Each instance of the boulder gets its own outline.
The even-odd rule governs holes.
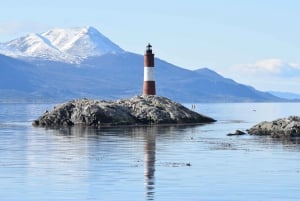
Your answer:
[[[299,137],[300,135],[300,116],[291,116],[287,118],[282,118],[268,122],[269,121],[265,121],[255,125],[251,128],[248,131],[249,134],[254,135],[268,135],[274,138]]]
[[[132,98],[113,101],[98,100],[80,99],[74,100],[55,106],[53,110],[49,112],[45,112],[43,115],[33,122],[33,126],[50,127],[56,127],[77,125],[92,126],[132,125],[139,124],[168,124],[191,123],[208,123],[215,122],[215,120],[211,118],[192,111],[182,105],[164,97],[152,95],[146,96],[136,96]]]
[[[235,133],[228,133],[227,136],[234,136],[245,135],[246,133],[240,130],[236,130]]]

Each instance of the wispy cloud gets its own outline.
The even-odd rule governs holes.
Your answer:
[[[264,75],[277,76],[300,76],[300,64],[299,64],[292,62],[286,62],[280,59],[272,58],[271,59],[267,59],[256,61],[255,63],[249,64],[240,64],[232,66],[231,70],[239,72],[239,73],[257,75],[261,75],[266,76]]]
[[[19,24],[18,24],[15,22],[10,22],[12,23],[8,23],[0,24],[0,34],[12,34],[18,31],[19,29]]]
[[[45,31],[50,28],[50,27],[44,24],[36,23],[37,22],[21,21],[9,21],[11,22],[0,23],[0,36],[4,38],[8,38],[10,36],[12,37],[21,36],[28,33],[35,32],[40,32]]]
[[[260,90],[268,91],[269,90],[278,91],[282,91],[300,93],[300,64],[296,62],[288,62],[281,59],[276,58],[272,58],[268,59],[259,60],[255,62],[246,64],[241,64],[235,65],[223,72],[223,76],[224,75],[237,81],[244,84],[250,85]]]

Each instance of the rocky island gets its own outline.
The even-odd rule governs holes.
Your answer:
[[[269,121],[265,121],[255,125],[247,131],[251,135],[266,135],[270,136],[274,138],[283,138],[296,137],[300,137],[300,116],[291,116],[287,118],[283,118],[268,122]]]
[[[124,99],[113,101],[82,99],[74,100],[55,106],[52,111],[47,111],[40,117],[32,122],[32,126],[47,127],[57,127],[78,125],[98,127],[103,126],[130,125],[157,124],[170,124],[193,123],[209,123],[217,121],[212,118],[202,115],[187,108],[182,105],[167,98],[155,95],[149,95],[145,96],[136,96],[128,99]]]

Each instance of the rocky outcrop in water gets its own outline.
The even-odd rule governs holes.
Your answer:
[[[240,130],[236,130],[235,133],[228,133],[227,136],[236,136],[245,135],[246,133]]]
[[[79,99],[55,106],[53,110],[49,112],[47,111],[40,117],[32,123],[33,126],[50,127],[55,127],[79,125],[90,126],[97,126],[129,125],[148,124],[167,124],[190,123],[206,123],[215,122],[215,120],[211,118],[192,111],[182,105],[164,97],[156,96],[136,96],[132,98],[113,101]]]
[[[252,135],[268,135],[274,138],[280,138],[299,137],[300,135],[300,116],[289,116],[291,117],[278,119],[270,122],[265,121],[258,124],[254,126],[248,130],[248,133]]]

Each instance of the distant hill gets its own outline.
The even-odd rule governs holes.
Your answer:
[[[51,30],[42,34],[31,34],[9,42],[0,44],[0,52],[8,56],[0,55],[0,101],[19,102],[28,101],[32,102],[43,101],[63,101],[71,99],[85,97],[90,98],[113,99],[123,98],[141,94],[143,81],[143,55],[126,52],[92,27],[87,28],[61,29]],[[225,102],[282,101],[284,100],[269,93],[258,91],[253,88],[223,77],[215,72],[207,68],[202,68],[194,71],[185,69],[157,58],[155,58],[155,71],[157,90],[157,94],[182,102]]]
[[[283,92],[269,91],[269,93],[275,96],[285,99],[297,101],[300,101],[300,94],[293,93],[287,92]]]

